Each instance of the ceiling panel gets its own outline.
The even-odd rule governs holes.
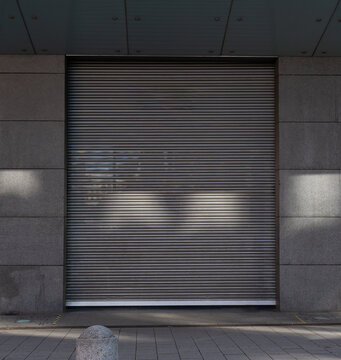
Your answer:
[[[315,56],[341,56],[341,2],[340,2],[334,15],[331,20],[330,24],[329,24],[325,33],[316,51]]]
[[[15,0],[0,0],[0,54],[30,54],[34,53],[32,46],[21,15]]]
[[[20,4],[37,53],[48,53],[61,54],[65,53],[74,54],[114,54],[118,55],[127,53],[126,26],[125,19],[124,0],[20,0]]]
[[[224,45],[223,54],[228,55],[254,55],[261,56],[267,55],[308,56],[312,55],[317,44],[339,0],[234,0],[229,21],[227,34]]]
[[[128,31],[129,33],[129,48],[132,55],[140,54],[145,55],[220,55],[231,0],[127,0]]]

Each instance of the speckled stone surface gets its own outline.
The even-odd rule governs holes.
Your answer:
[[[113,335],[111,330],[103,326],[98,325],[94,325],[84,330],[79,337],[76,342],[76,360],[118,360],[118,344],[117,337]]]

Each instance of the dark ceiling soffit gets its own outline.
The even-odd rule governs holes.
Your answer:
[[[19,12],[20,14],[25,27],[29,40],[31,44],[32,48],[34,52],[34,54],[37,54],[36,49],[35,47],[30,33],[23,13],[20,5],[19,0],[16,0],[16,4]]]
[[[341,0],[338,0],[338,1],[334,9],[334,10],[331,15],[319,40],[317,43],[312,55],[313,56],[315,55],[323,38],[324,37],[327,30],[329,26],[337,11],[337,10],[341,3]],[[340,35],[341,37],[341,33],[340,31]]]
[[[226,37],[228,39],[231,22],[231,18],[234,5],[237,4],[237,0],[230,0],[230,4],[226,10],[226,22],[221,45],[220,53],[209,55],[190,55],[192,54],[184,55],[147,55],[134,55],[133,58],[140,58],[147,59],[150,57],[154,57],[160,59],[164,57],[171,58],[206,58],[211,58],[216,60],[219,56],[224,58],[241,59],[245,57],[248,59],[254,59],[258,57],[258,55],[242,55],[237,53],[233,55],[231,54],[223,54]],[[307,56],[317,56],[322,54],[326,56],[333,56],[333,52],[319,51],[320,44],[325,40],[331,24],[336,20],[336,16],[341,7],[341,0],[337,0],[333,5],[332,12],[324,19],[327,21],[317,41],[314,45],[314,50],[310,53],[304,55]],[[38,54],[36,47],[35,40],[29,30],[29,25],[26,20],[22,9],[20,5],[20,0],[12,0],[17,8],[25,28],[31,47],[35,54]],[[67,56],[107,56],[111,57],[114,56],[120,59],[124,59],[127,61],[126,55],[116,55],[110,52],[104,55],[94,53],[93,55],[84,53],[65,54],[64,52],[59,53]],[[125,14],[125,26],[127,31],[128,31],[127,12],[127,7],[126,0],[123,0],[125,6],[124,10]],[[261,59],[267,58],[274,59],[279,56],[270,54],[268,55],[259,55]],[[128,46],[128,32],[126,33],[126,41]],[[59,54],[52,50],[49,54]],[[291,56],[285,53],[281,56]],[[131,56],[128,48],[128,56]],[[291,55],[292,56],[300,56],[299,54],[297,55]],[[320,18],[315,21],[321,20]],[[335,40],[334,42],[334,48],[335,46]],[[302,54],[307,52],[302,52]],[[252,54],[251,50],[250,54]]]

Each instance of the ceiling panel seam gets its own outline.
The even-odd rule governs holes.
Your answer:
[[[23,21],[27,34],[31,44],[32,48],[34,52],[34,54],[37,54],[32,38],[30,33],[24,16],[20,5],[19,0],[16,0],[16,2],[18,9]]]
[[[126,38],[127,55],[130,55],[129,43],[129,39],[128,22],[127,5],[127,0],[124,0],[124,4],[125,20],[126,37]]]
[[[341,0],[338,0],[332,13],[326,25],[324,30],[321,35],[321,36],[318,41],[316,46],[313,51],[312,56],[314,56],[325,34],[336,12],[338,7],[340,4]]]
[[[231,0],[230,6],[228,12],[226,24],[225,31],[223,36],[221,48],[220,53],[220,55],[223,55],[223,51],[226,37],[227,36],[228,26],[230,18],[232,12],[232,8],[233,6],[234,0]]]

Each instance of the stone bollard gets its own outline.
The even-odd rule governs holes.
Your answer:
[[[111,330],[103,326],[97,325],[85,329],[79,337],[76,342],[76,360],[118,360],[118,344],[117,337],[113,334]]]

